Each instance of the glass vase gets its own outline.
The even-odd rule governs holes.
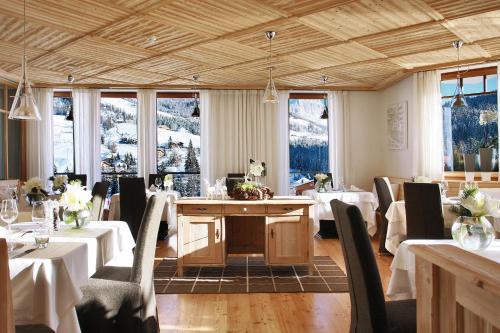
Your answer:
[[[65,210],[63,214],[63,219],[66,224],[74,224],[74,226],[73,227],[77,229],[81,228],[85,226],[89,220],[91,215],[89,210],[72,211],[66,210]]]
[[[473,217],[459,216],[452,225],[452,236],[455,241],[459,243],[460,247],[470,251],[483,250],[487,248],[492,242],[495,237],[494,229],[486,217]]]

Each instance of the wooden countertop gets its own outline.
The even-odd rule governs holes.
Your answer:
[[[253,205],[305,205],[310,206],[316,204],[316,201],[307,198],[303,199],[299,197],[300,198],[295,199],[287,198],[285,199],[281,198],[265,200],[237,200],[233,199],[223,200],[210,200],[202,198],[182,198],[175,201],[175,204],[180,205],[244,205],[248,206]]]

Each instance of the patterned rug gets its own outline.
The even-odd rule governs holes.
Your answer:
[[[176,270],[176,258],[165,258],[155,269],[154,276],[155,290],[157,294],[187,294],[238,293],[288,293],[295,292],[335,293],[348,292],[347,276],[329,256],[314,256],[314,274],[309,274],[306,266],[292,266],[270,267],[266,266],[262,257],[248,257],[228,258],[227,267],[193,267],[185,268],[184,277],[179,277]]]

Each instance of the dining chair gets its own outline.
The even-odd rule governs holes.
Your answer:
[[[142,217],[146,207],[146,193],[145,189],[144,178],[140,177],[120,177],[119,180],[120,202],[120,220],[124,221],[128,224],[134,239],[137,241],[137,237],[139,230]]]
[[[117,332],[131,333],[140,332],[159,332],[159,328],[153,279],[154,260],[157,234],[163,209],[166,203],[167,197],[166,193],[160,193],[150,197],[147,203],[137,239],[134,255],[133,267],[104,266],[96,272],[82,288],[83,296],[82,300],[76,307],[78,318],[82,333]]]
[[[80,181],[82,186],[87,186],[87,175],[85,174],[68,174],[68,182],[73,182],[71,181],[79,180]]]
[[[13,311],[12,290],[10,277],[9,270],[9,259],[8,254],[7,243],[5,238],[0,238],[0,299],[2,300],[0,303],[0,332],[11,333],[15,333],[14,326],[14,315]]]
[[[162,220],[159,228],[157,240],[165,240],[165,239],[168,235],[168,221],[166,221]],[[163,183],[163,180],[166,174],[149,174],[148,181],[148,188],[149,188],[153,185],[155,185],[155,180],[159,177],[161,178],[162,182],[161,189],[165,191],[165,187]]]
[[[385,248],[385,244],[387,235],[388,221],[386,217],[386,214],[391,204],[395,200],[390,183],[389,179],[386,177],[376,177],[374,180],[379,203],[379,208],[381,216],[381,223],[379,233],[379,249],[378,251],[380,255],[390,255],[390,252]]]
[[[102,182],[96,182],[92,190],[92,198],[91,221],[103,221],[104,206],[108,191],[110,183],[106,181]]]
[[[416,300],[392,301],[386,302],[384,298],[383,289],[372,246],[362,215],[358,207],[343,202],[335,199],[330,203],[336,223],[346,268],[351,304],[351,318],[350,333],[383,333],[387,332],[396,333],[411,333],[416,332]]]
[[[427,183],[412,183],[404,182],[404,192],[406,216],[406,233],[407,239],[444,239],[444,220],[440,189],[439,184]]]
[[[245,177],[245,173],[228,173],[227,176],[227,178],[243,178]]]
[[[160,177],[159,178],[163,181],[162,182],[161,188],[164,189],[163,180],[165,176],[164,174],[149,174],[148,181],[148,188],[152,186],[150,185],[155,185],[156,187],[155,182],[156,178]]]

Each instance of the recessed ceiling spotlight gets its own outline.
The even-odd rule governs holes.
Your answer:
[[[151,45],[156,43],[157,41],[157,37],[154,35],[152,35],[147,38],[147,43]]]

